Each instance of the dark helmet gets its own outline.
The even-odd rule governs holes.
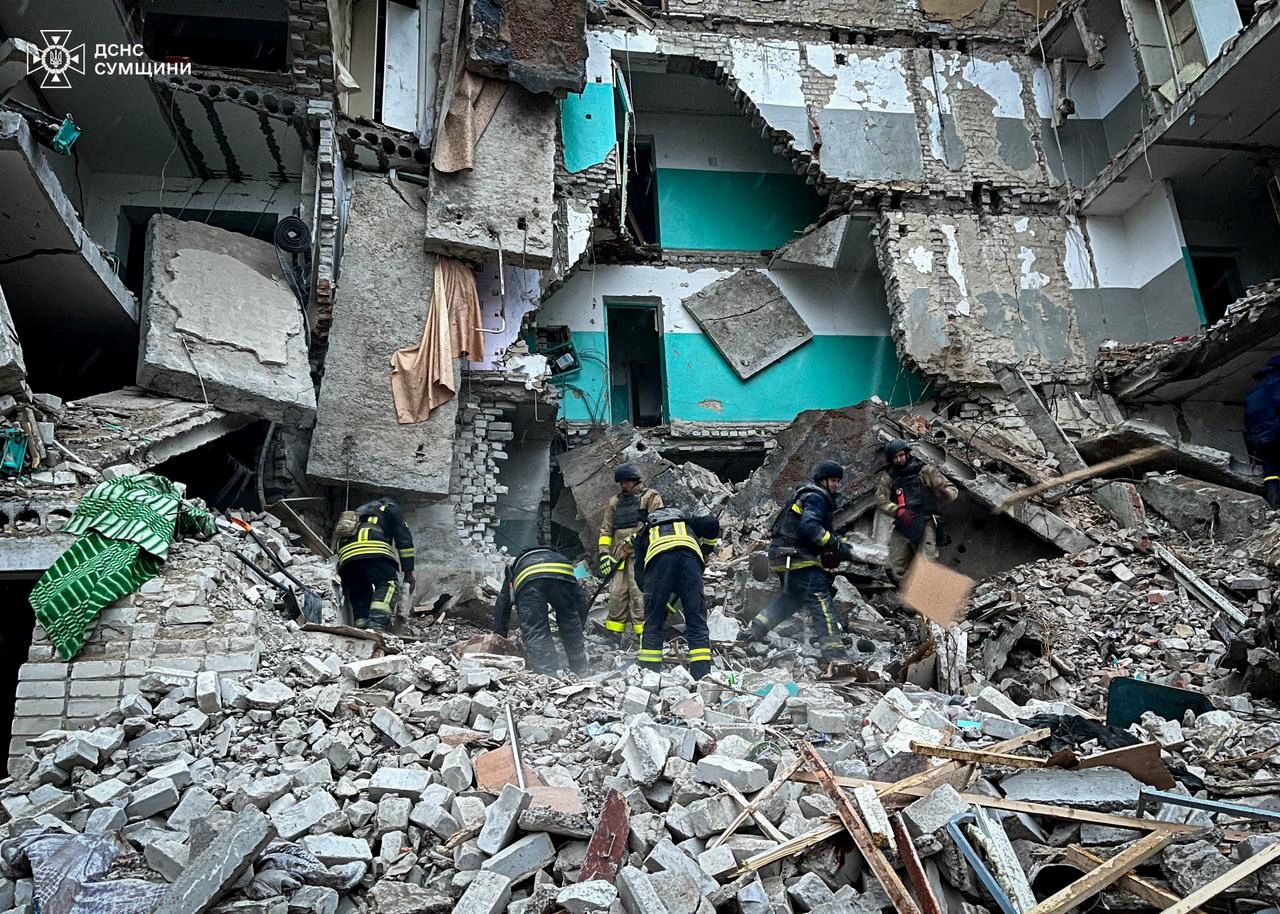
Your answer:
[[[622,464],[615,469],[614,476],[615,482],[619,483],[626,480],[641,481],[641,475],[638,469],[632,464]]]
[[[908,443],[900,439],[893,439],[884,446],[884,453],[887,460],[891,461],[898,453],[911,451]]]
[[[813,482],[820,482],[825,479],[832,478],[839,480],[843,479],[844,473],[843,467],[839,463],[829,460],[819,461],[814,470],[813,477]]]

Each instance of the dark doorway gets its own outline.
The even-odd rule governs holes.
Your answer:
[[[187,497],[202,498],[212,508],[219,510],[242,509],[261,510],[258,474],[264,459],[262,449],[268,423],[256,422],[193,450],[159,464],[151,471],[187,485]]]
[[[197,15],[184,10],[166,10],[167,3],[155,3],[144,13],[142,29],[143,48],[150,60],[187,59],[198,65],[280,72],[289,69],[290,57],[288,8],[284,2],[244,4],[240,10],[229,9],[233,4],[205,4],[213,15]]]
[[[609,350],[611,415],[613,424],[629,421],[634,427],[652,427],[664,423],[665,414],[665,392],[660,325],[661,311],[657,305],[606,302],[608,346]]]
[[[10,746],[20,667],[27,661],[34,627],[34,614],[29,601],[30,594],[38,580],[38,576],[0,577],[0,606],[5,622],[0,628],[0,734],[6,754]]]
[[[628,152],[627,202],[627,225],[635,241],[640,244],[656,245],[660,243],[658,227],[658,201],[655,151],[653,137],[637,137]]]
[[[1191,253],[1191,258],[1206,323],[1211,326],[1224,316],[1229,305],[1241,297],[1244,291],[1235,258],[1218,254],[1203,254]]]

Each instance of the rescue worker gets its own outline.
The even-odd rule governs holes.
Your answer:
[[[642,486],[640,471],[633,464],[623,464],[616,468],[614,478],[620,489],[607,504],[600,529],[598,542],[600,575],[611,580],[605,629],[609,638],[615,646],[619,645],[629,622],[637,636],[642,635],[644,628],[644,598],[636,582],[633,562],[629,561],[631,546],[625,541],[638,531],[652,511],[664,507],[659,492]]]
[[[769,551],[770,569],[780,577],[783,591],[753,619],[747,637],[762,641],[768,633],[803,607],[809,608],[820,650],[825,659],[844,659],[842,632],[832,608],[833,590],[830,576],[823,563],[824,556],[832,564],[853,558],[852,547],[832,531],[836,494],[845,471],[839,463],[825,459],[817,464],[810,482],[800,487],[773,521]]]
[[[349,529],[340,521],[335,550],[343,589],[351,604],[356,627],[390,631],[392,627],[394,600],[397,588],[397,570],[402,571],[405,584],[412,590],[416,583],[414,572],[414,547],[412,535],[396,502],[384,496],[360,506],[353,512]]]
[[[508,635],[511,610],[514,605],[530,669],[546,675],[560,675],[562,667],[549,625],[549,607],[554,610],[559,636],[570,670],[583,676],[589,671],[582,626],[587,610],[587,598],[575,576],[573,566],[563,555],[548,548],[538,546],[523,550],[507,568],[502,587],[495,606],[495,632],[504,637]]]
[[[1280,508],[1280,356],[1272,356],[1261,371],[1255,373],[1254,377],[1258,382],[1247,395],[1245,410],[1245,428],[1247,440],[1256,457],[1261,461],[1264,475],[1264,496],[1272,509]]]
[[[708,675],[711,668],[711,654],[703,588],[703,572],[707,554],[719,543],[720,522],[712,515],[692,516],[678,509],[662,507],[653,511],[634,539],[634,572],[638,584],[643,587],[645,613],[641,644],[637,657],[638,665],[644,668],[661,670],[665,621],[673,596],[679,599],[684,613],[690,675],[696,680]]]
[[[957,499],[958,490],[938,468],[913,456],[907,443],[897,438],[887,443],[884,450],[886,465],[877,482],[876,499],[879,511],[893,518],[893,528],[889,543],[890,570],[895,579],[901,580],[915,554],[919,553],[931,560],[937,560],[940,523],[938,515],[940,504]]]

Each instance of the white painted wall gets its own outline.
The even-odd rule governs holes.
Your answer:
[[[469,362],[468,367],[479,370],[490,370],[496,368],[500,357],[517,338],[525,315],[536,307],[539,299],[541,275],[540,271],[504,264],[501,284],[496,263],[486,263],[476,271],[476,281],[481,313],[481,326],[487,330],[502,331],[484,334],[486,359]]]
[[[1072,288],[1139,288],[1182,259],[1183,235],[1171,190],[1165,181],[1122,216],[1096,216],[1088,218],[1085,225],[1097,273],[1097,284],[1093,281],[1089,258],[1080,229],[1075,227],[1068,233],[1066,267]]]
[[[567,325],[571,330],[583,332],[604,332],[604,299],[633,298],[660,299],[663,307],[663,333],[701,333],[700,327],[680,302],[709,285],[736,272],[731,269],[688,269],[631,265],[597,265],[594,270],[582,269],[544,303],[537,320],[542,325]],[[890,334],[890,322],[878,273],[790,270],[765,272],[777,283],[815,335],[886,336]]]
[[[1103,54],[1104,66],[1091,73],[1100,117],[1107,116],[1138,84],[1139,78],[1131,47],[1129,35],[1122,19],[1118,19],[1105,33],[1106,47]],[[1233,0],[1226,1],[1233,4]]]
[[[748,94],[757,105],[776,105],[804,107],[804,99],[801,83],[800,49],[797,42],[770,40],[751,40],[735,38],[730,41],[734,73],[742,90]]]
[[[773,153],[771,147],[751,128],[748,120],[739,114],[715,115],[689,115],[637,112],[636,131],[638,136],[653,135],[658,167],[697,170],[742,172],[792,173],[786,159]]]
[[[387,13],[385,35],[385,60],[383,74],[383,93],[382,122],[390,127],[410,132],[417,132],[419,105],[419,70],[420,58],[419,11],[416,5],[411,7],[391,0],[387,4]]]
[[[849,51],[844,65],[836,64],[833,53],[829,56],[819,49],[832,50],[830,46],[809,45],[808,50],[810,62],[825,75],[836,77],[836,85],[826,108],[845,110],[863,110],[887,113],[914,113],[914,106],[905,79],[904,50],[878,51]]]
[[[223,211],[260,212],[282,216],[290,214],[301,204],[301,183],[278,187],[262,181],[237,183],[216,179],[203,182],[195,178],[167,178],[164,185],[163,207],[198,210],[218,209]],[[158,176],[95,174],[86,182],[87,212],[83,222],[93,240],[108,251],[117,252],[120,206],[161,207],[160,182]]]

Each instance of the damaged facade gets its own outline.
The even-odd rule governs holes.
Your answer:
[[[232,559],[267,568],[269,551],[334,604],[326,540],[338,513],[383,493],[399,501],[417,545],[416,623],[453,616],[484,624],[507,557],[540,542],[564,551],[586,576],[615,465],[632,461],[668,502],[722,513],[731,545],[709,564],[714,644],[757,693],[745,702],[686,683],[600,679],[627,728],[581,750],[554,786],[618,787],[643,812],[628,850],[649,870],[687,869],[683,856],[650,866],[665,833],[706,843],[738,810],[654,747],[680,736],[637,715],[692,700],[720,740],[773,724],[856,738],[846,722],[877,711],[858,750],[875,769],[830,750],[840,776],[900,781],[915,736],[951,744],[948,695],[963,695],[993,740],[1029,733],[998,687],[1038,712],[1100,707],[1095,665],[1210,686],[1239,705],[1240,682],[1262,702],[1280,695],[1268,552],[1252,542],[1255,566],[1232,574],[1227,546],[1267,525],[1260,473],[1246,447],[1241,409],[1257,368],[1280,349],[1280,137],[1273,91],[1280,6],[1223,0],[916,0],[891,5],[860,0],[231,0],[45,0],[0,8],[0,529],[0,593],[21,610],[0,632],[0,697],[16,776],[61,788],[73,771],[109,770],[114,749],[93,745],[93,764],[31,767],[22,752],[63,744],[41,733],[77,729],[172,692],[194,740],[217,713],[200,749],[227,754],[233,717],[291,707],[296,686],[324,720],[395,708],[341,741],[356,759],[322,750],[337,776],[386,762],[385,748],[416,752],[451,794],[398,828],[364,782],[339,798],[359,810],[318,856],[326,866],[363,862],[379,839],[378,875],[434,895],[376,900],[375,911],[502,910],[512,889],[428,861],[427,845],[476,825],[467,742],[506,734],[493,696],[536,691],[500,661],[389,663],[364,679],[345,664],[385,662],[386,643],[307,632],[305,661],[267,613],[271,590]],[[856,682],[924,686],[929,698],[835,698],[789,630],[772,647],[799,659],[783,670],[763,647],[733,647],[734,634],[774,593],[749,577],[742,557],[768,539],[767,520],[820,456],[846,467],[841,524],[871,581],[891,532],[872,495],[884,441],[902,437],[960,488],[941,562],[981,582],[961,634],[942,632],[924,656],[844,578],[837,593],[862,657]],[[75,539],[61,529],[94,484],[148,472],[166,475],[215,511],[252,514],[271,547],[252,549],[223,522],[215,543],[184,546],[157,582],[107,608],[80,656],[63,664],[26,601],[37,579]],[[704,897],[746,913],[843,910],[805,874],[858,886],[873,911],[879,883],[833,863],[737,883],[768,846],[797,840],[836,808],[788,783],[787,806],[725,854],[685,845]],[[254,796],[248,768],[225,794],[289,822],[289,791],[323,811],[293,835],[320,836],[338,804],[309,782]],[[1173,636],[1148,621],[1110,637],[1098,663],[1079,634],[1177,598],[1195,611]],[[38,67],[51,30],[70,28],[88,66],[51,85]],[[1148,552],[1148,538],[1176,534],[1206,544],[1211,581]],[[979,888],[947,843],[945,912],[971,911]],[[565,880],[584,866],[520,815],[539,862]],[[646,908],[647,879],[636,869],[619,900],[559,899],[571,911]],[[918,809],[906,822],[929,857],[947,824]],[[529,705],[548,754],[569,725]],[[146,862],[175,879],[197,848],[185,846]],[[1206,883],[1174,854],[1172,885],[1187,891]],[[471,704],[429,700],[458,676]],[[103,48],[152,66],[101,70]],[[392,364],[431,395],[406,403]],[[1160,721],[1143,720],[1152,740],[1181,752]],[[687,803],[719,825],[679,823]],[[643,789],[604,772],[602,756]]]

